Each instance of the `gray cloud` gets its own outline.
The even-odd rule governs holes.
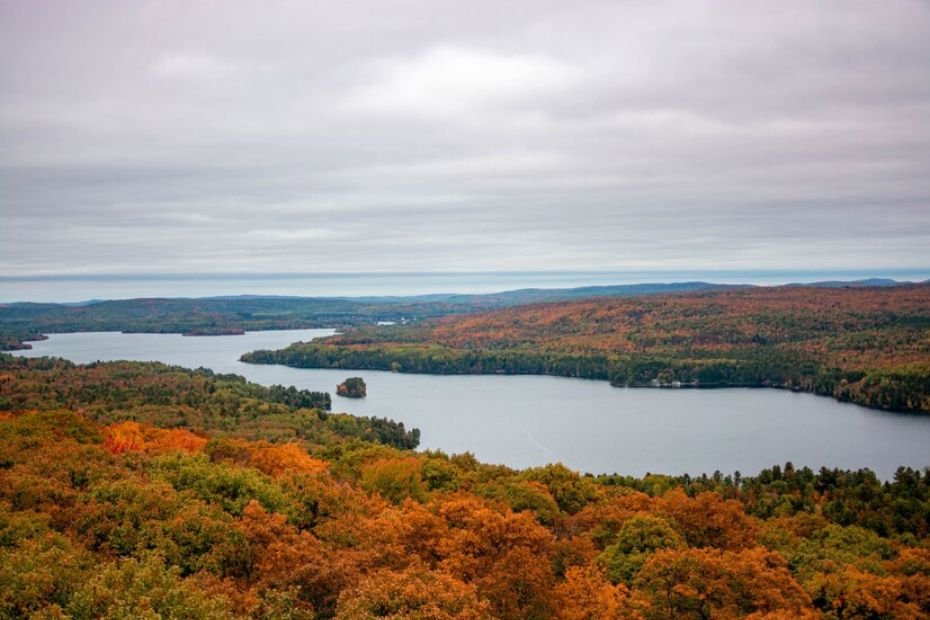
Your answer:
[[[930,7],[926,2],[722,2],[450,3],[421,0],[354,2],[69,2],[0,0],[0,274],[159,272],[583,269],[877,268],[926,267],[930,262]]]

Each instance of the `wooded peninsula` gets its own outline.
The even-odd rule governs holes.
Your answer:
[[[541,374],[607,380],[618,386],[691,387],[775,387],[815,393],[871,407],[899,411],[930,412],[930,284],[885,287],[775,287],[584,300],[525,305],[393,326],[358,326],[330,338],[295,344],[279,351],[256,351],[243,356],[242,361],[310,368],[369,369],[442,374],[498,373],[503,374]]]

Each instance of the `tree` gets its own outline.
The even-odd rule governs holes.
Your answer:
[[[420,567],[412,567],[402,571],[385,570],[376,572],[363,580],[356,586],[347,590],[340,596],[335,616],[336,620],[369,620],[373,618],[383,618],[387,620],[483,620],[491,616],[488,603],[479,600],[473,587],[442,573],[428,571]]]
[[[615,543],[604,550],[599,559],[605,566],[607,576],[612,583],[622,583],[631,584],[635,576],[653,553],[661,549],[679,549],[686,546],[683,538],[665,518],[643,513],[633,517],[621,527]]]
[[[647,618],[663,619],[667,618],[694,619],[698,620],[710,617],[741,617],[752,613],[785,610],[799,614],[812,603],[810,599],[788,570],[787,563],[781,555],[760,548],[738,551],[722,551],[714,549],[667,549],[657,551],[646,563],[635,578],[634,588],[644,593],[648,599]]]
[[[353,398],[361,398],[367,396],[367,387],[364,380],[360,377],[351,377],[353,378],[348,378],[342,383],[337,386],[337,394],[341,396]]]
[[[401,458],[382,459],[363,466],[361,476],[361,484],[366,490],[376,492],[386,499],[398,504],[407,497],[422,501],[426,499],[426,488],[421,477],[421,463],[419,459],[411,457]]]
[[[629,590],[623,584],[615,585],[610,583],[599,570],[591,566],[574,566],[566,571],[565,580],[555,588],[555,594],[559,602],[556,618],[560,620],[637,620],[642,618],[641,613],[631,603]]]

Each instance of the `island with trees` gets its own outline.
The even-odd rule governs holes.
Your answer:
[[[367,396],[367,387],[365,381],[360,377],[352,377],[347,379],[338,385],[337,386],[337,395],[350,398],[362,398]]]

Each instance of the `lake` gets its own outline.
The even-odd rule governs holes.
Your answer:
[[[673,474],[715,472],[753,474],[766,467],[791,461],[795,466],[856,468],[868,467],[887,480],[898,466],[930,467],[930,416],[904,415],[873,410],[812,395],[772,389],[681,389],[615,388],[604,382],[541,376],[446,376],[398,374],[376,371],[324,370],[243,364],[237,360],[242,353],[261,348],[276,349],[294,342],[333,334],[333,330],[254,331],[240,336],[185,337],[174,334],[79,333],[50,335],[49,340],[32,343],[34,349],[14,353],[26,356],[57,356],[81,363],[112,360],[159,361],[191,368],[204,367],[223,373],[236,373],[263,385],[280,384],[333,393],[333,410],[394,419],[421,430],[421,449],[440,449],[449,453],[473,452],[479,460],[521,468],[559,461],[581,472],[641,475],[650,472]],[[335,386],[349,376],[363,376],[368,386],[368,398],[357,400],[335,396]]]

